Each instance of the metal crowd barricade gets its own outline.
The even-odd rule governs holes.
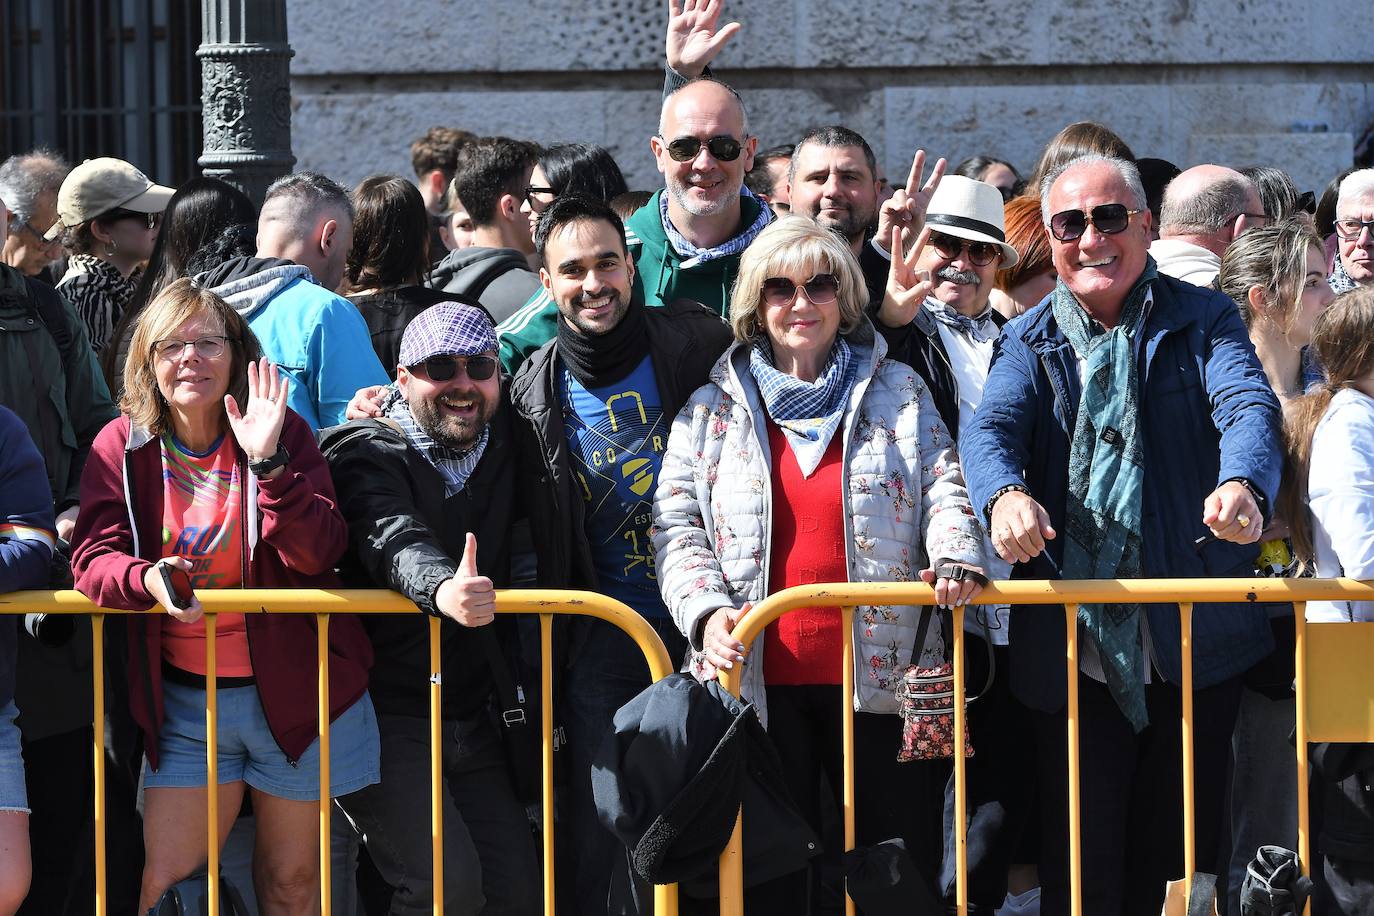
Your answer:
[[[205,609],[207,670],[207,786],[217,786],[217,710],[215,634],[216,615],[223,613],[312,613],[316,618],[318,665],[318,712],[320,748],[320,913],[330,915],[330,812],[328,628],[331,613],[420,614],[414,603],[389,590],[223,589],[196,593]],[[553,618],[559,614],[596,617],[624,630],[645,654],[653,680],[661,679],[675,670],[660,637],[640,615],[619,601],[591,592],[550,590],[498,590],[497,614],[538,614],[540,627],[542,722],[542,817],[544,914],[555,916],[554,876],[552,657]],[[150,613],[104,610],[76,591],[30,591],[0,595],[0,614],[50,613],[91,615],[92,625],[92,685],[94,701],[94,771],[96,915],[105,916],[109,906],[106,890],[104,740],[104,615]],[[441,700],[440,619],[427,617],[430,637],[431,811],[434,887],[433,913],[443,914]],[[209,875],[219,874],[218,823],[218,792],[207,791]],[[675,884],[655,887],[655,910],[658,916],[677,916],[677,890]],[[219,884],[208,881],[208,912],[219,913]]]
[[[1010,581],[994,583],[984,590],[976,604],[1063,605],[1066,631],[1066,648],[1070,890],[1072,916],[1082,916],[1082,852],[1078,718],[1078,605],[1085,603],[1178,603],[1180,616],[1181,655],[1184,876],[1189,893],[1196,868],[1193,737],[1192,613],[1194,603],[1241,602],[1293,602],[1295,611],[1299,852],[1305,874],[1310,860],[1307,741],[1374,741],[1374,684],[1369,675],[1369,660],[1374,657],[1374,624],[1305,624],[1306,601],[1374,600],[1374,584],[1345,579],[1261,579],[1102,580],[1098,581]],[[843,633],[852,633],[855,606],[933,604],[934,589],[922,583],[840,583],[801,586],[781,591],[756,604],[737,624],[732,638],[750,646],[771,622],[791,611],[806,607],[840,607]],[[968,913],[965,736],[964,608],[953,610],[955,831],[957,913]],[[855,846],[853,732],[855,663],[852,639],[842,645],[842,807],[845,850]],[[742,814],[720,862],[720,916],[743,916]],[[721,683],[737,697],[740,692],[742,665],[720,673]],[[854,902],[846,896],[846,915],[854,916]]]

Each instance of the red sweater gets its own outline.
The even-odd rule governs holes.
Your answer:
[[[156,604],[142,581],[147,568],[160,557],[163,498],[162,462],[156,436],[130,446],[130,423],[123,415],[109,423],[93,442],[81,481],[81,507],[72,541],[76,588],[102,607],[146,611]],[[279,440],[291,455],[285,472],[273,480],[258,480],[257,505],[260,536],[243,580],[244,587],[325,588],[339,585],[332,569],[347,547],[347,526],[336,504],[332,479],[308,424],[289,410]],[[292,761],[299,759],[317,735],[316,629],[312,615],[294,614],[248,614],[246,621],[253,671],[267,722],[280,747]],[[158,767],[157,739],[164,719],[161,668],[161,632],[168,615],[161,612],[129,616],[129,680],[131,713],[145,733],[145,747],[152,767]],[[331,721],[366,692],[372,649],[357,615],[335,614],[329,623]],[[240,467],[247,460],[239,449]],[[245,539],[244,561],[250,556]]]
[[[796,458],[781,429],[770,421],[768,427],[772,469],[772,528],[769,579],[770,594],[795,585],[848,581],[841,483],[842,465],[842,433],[837,430],[812,477],[804,478]],[[838,607],[811,607],[793,611],[767,627],[764,660],[765,682],[770,685],[840,684],[844,635]]]

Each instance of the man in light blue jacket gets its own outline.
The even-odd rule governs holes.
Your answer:
[[[265,354],[292,378],[288,404],[316,430],[344,423],[347,402],[359,388],[388,384],[389,376],[373,350],[367,325],[355,306],[333,291],[341,282],[352,237],[353,212],[347,192],[330,178],[305,171],[283,177],[269,188],[259,218],[256,258],[235,258],[196,278],[199,283],[212,289],[247,319]]]

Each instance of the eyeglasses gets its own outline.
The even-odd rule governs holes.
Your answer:
[[[696,158],[704,144],[712,157],[719,161],[728,162],[736,160],[741,155],[742,143],[729,136],[713,137],[714,138],[704,142],[695,137],[680,137],[666,144],[667,152],[674,161],[687,162]]]
[[[967,240],[941,233],[932,233],[929,242],[944,260],[955,260],[966,250],[969,262],[979,267],[988,265],[1001,254],[1000,246],[987,242]]]
[[[17,222],[16,228],[29,233],[44,246],[55,245],[60,244],[60,239],[49,240],[45,238],[45,233],[36,229],[28,220]]]
[[[530,186],[524,187],[524,199],[532,205],[536,203],[534,196],[538,194],[547,194],[551,196],[557,196],[555,191],[552,187]],[[544,201],[539,202],[544,203]]]
[[[192,346],[197,356],[206,359],[214,359],[223,354],[229,337],[221,335],[203,337],[193,340],[166,339],[155,341],[153,345],[153,352],[160,360],[173,361],[181,358],[187,346]]]
[[[1369,229],[1374,238],[1374,220],[1362,220],[1354,218],[1346,218],[1335,220],[1335,229],[1338,236],[1345,241],[1357,240],[1364,229]]]
[[[827,304],[837,300],[839,281],[833,274],[823,273],[814,276],[801,286],[810,302],[817,305]],[[789,306],[794,300],[799,286],[790,279],[785,277],[769,277],[762,282],[762,291],[764,302],[771,306]]]
[[[1317,207],[1316,195],[1314,191],[1308,190],[1300,194],[1296,203],[1296,210],[1300,212],[1304,212],[1310,215],[1315,215]]]
[[[159,226],[162,213],[146,213],[122,209],[114,209],[102,215],[103,219],[107,221],[134,220],[142,221],[148,230],[153,230]]]
[[[472,381],[485,381],[493,376],[497,367],[496,357],[482,355],[465,357],[459,357],[451,355],[440,355],[431,357],[421,363],[409,367],[412,372],[418,370],[432,382],[444,382],[453,379],[461,368]]]
[[[1241,211],[1237,216],[1244,216],[1260,227],[1268,225],[1271,219],[1267,213],[1253,213],[1246,211]]]
[[[1064,242],[1076,240],[1084,234],[1089,223],[1101,234],[1117,234],[1125,230],[1129,224],[1131,217],[1143,211],[1139,209],[1132,210],[1121,204],[1113,203],[1093,207],[1091,211],[1075,210],[1067,210],[1054,214],[1051,218],[1049,225],[1052,235],[1058,240]]]

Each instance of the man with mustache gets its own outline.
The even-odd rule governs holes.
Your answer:
[[[531,916],[539,910],[536,855],[523,804],[517,799],[503,745],[489,712],[495,690],[493,675],[495,588],[509,586],[511,527],[518,514],[509,411],[504,409],[494,330],[487,314],[475,305],[446,301],[421,312],[407,327],[401,341],[396,387],[385,389],[379,418],[353,421],[321,432],[321,441],[350,531],[350,548],[339,568],[349,586],[391,588],[416,603],[425,615],[441,619],[444,897],[446,914],[498,913]],[[430,819],[429,626],[423,616],[364,615],[376,657],[369,685],[382,741],[381,782],[336,800],[362,835],[382,878],[395,889],[390,914],[431,913],[434,883],[429,832],[415,827]]]
[[[886,296],[876,311],[876,322],[889,344],[888,356],[913,366],[927,383],[943,422],[957,441],[960,429],[968,426],[981,400],[996,341],[1006,320],[989,305],[997,270],[1017,264],[1018,252],[1005,242],[1002,195],[995,186],[954,174],[939,179],[924,215],[924,229],[913,239],[911,229],[892,228],[884,241],[889,247],[918,245],[922,250],[913,275],[900,278],[904,286],[926,285],[928,293],[919,307],[900,308],[896,297]],[[968,760],[969,816],[968,872],[971,904],[991,912],[1001,906],[1009,888],[1007,879],[1032,796],[1019,756],[1029,740],[1025,712],[1010,694],[1007,674],[1008,606],[969,607],[965,617],[969,695],[981,696],[968,710],[971,738],[977,754]],[[952,824],[953,780],[946,790],[946,845],[940,890],[952,904],[956,887]],[[985,541],[984,558],[991,580],[1008,579],[1011,567]],[[919,184],[920,166],[913,166],[913,189]],[[995,675],[989,682],[987,659],[992,659]],[[902,273],[902,264],[895,263],[894,273]]]
[[[620,600],[642,615],[658,631],[675,663],[682,659],[687,643],[671,619],[659,593],[649,532],[655,484],[672,420],[730,342],[731,332],[713,311],[691,300],[673,299],[659,308],[645,307],[620,218],[604,203],[576,195],[558,196],[542,214],[533,240],[542,260],[541,283],[558,311],[556,336],[524,362],[512,385],[512,406],[525,422],[517,424],[520,490],[534,498],[530,511],[540,587],[590,589]],[[563,828],[574,854],[575,895],[581,913],[605,916],[613,856],[623,847],[598,821],[591,790],[591,762],[618,709],[652,682],[641,652],[618,627],[592,618],[575,618],[567,633],[569,658],[560,697],[571,757],[568,787],[571,805]]]

